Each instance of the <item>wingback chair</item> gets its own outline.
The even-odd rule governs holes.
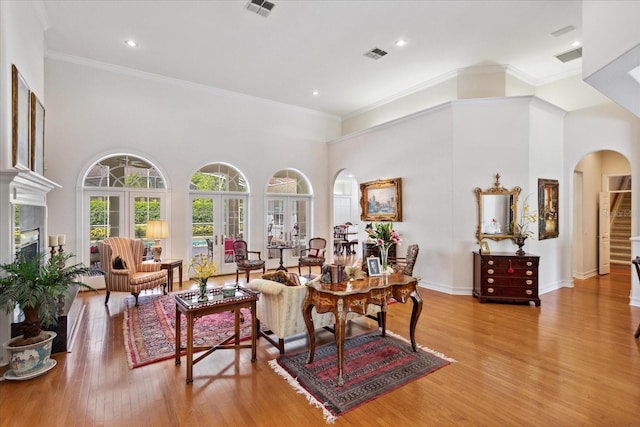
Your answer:
[[[250,272],[253,270],[262,270],[263,274],[265,273],[265,261],[261,259],[261,252],[257,251],[249,251],[245,240],[235,240],[233,243],[233,248],[236,265],[236,283],[238,283],[239,272],[242,271],[246,272],[246,281],[248,284],[250,277]],[[251,253],[257,255],[257,259],[251,259],[250,257]]]
[[[303,249],[300,253],[300,257],[298,263],[299,274],[301,275],[301,266],[307,266],[309,270],[309,278],[311,278],[311,266],[317,266],[322,267],[325,262],[326,239],[316,237],[309,240],[307,249]]]
[[[144,248],[143,240],[120,237],[111,237],[97,243],[98,244],[102,267],[105,273],[106,293],[105,306],[108,302],[111,291],[130,292],[135,298],[135,306],[138,306],[138,297],[141,290],[152,289],[162,285],[165,295],[168,282],[167,270],[161,269],[160,263],[150,262],[142,263]],[[122,262],[115,262],[118,256]]]
[[[284,354],[285,350],[284,346],[286,338],[308,332],[307,331],[302,312],[302,306],[308,294],[308,288],[304,285],[287,285],[274,280],[264,279],[252,279],[248,284],[249,289],[260,292],[260,297],[256,304],[256,316],[260,325],[264,325],[264,329],[259,327],[261,337],[266,339],[279,350],[280,354]],[[312,309],[313,324],[316,329],[325,328],[330,329],[334,328],[335,320],[333,313],[318,314],[315,309]],[[367,308],[367,315],[373,317],[381,310],[379,306],[370,303]],[[351,312],[346,315],[348,321],[361,315]],[[296,273],[281,273],[294,278]],[[299,283],[299,280],[293,279],[293,281]],[[275,335],[277,339],[272,337],[269,335]]]
[[[412,244],[407,247],[407,252],[405,257],[389,257],[388,260],[389,265],[391,265],[394,271],[399,272],[405,275],[409,276],[413,276],[413,269],[418,256],[419,248],[418,244]]]

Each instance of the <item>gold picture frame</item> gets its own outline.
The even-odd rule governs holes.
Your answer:
[[[557,238],[559,235],[559,185],[558,180],[544,179],[538,179],[538,240]]]
[[[402,193],[401,178],[393,178],[361,183],[360,188],[361,196],[360,200],[361,210],[361,220],[366,221],[393,221],[398,222],[402,221]]]
[[[31,91],[31,105],[30,109],[31,125],[30,131],[31,159],[31,169],[42,176],[44,173],[44,130],[45,110],[42,104],[35,94]]]
[[[30,169],[30,163],[29,118],[30,110],[29,106],[30,96],[30,91],[26,82],[14,64],[12,64],[12,138],[13,160],[13,166],[20,169]]]

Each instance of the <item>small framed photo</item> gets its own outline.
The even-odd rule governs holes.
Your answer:
[[[382,276],[380,260],[378,257],[370,257],[368,258],[367,259],[367,267],[369,276]]]

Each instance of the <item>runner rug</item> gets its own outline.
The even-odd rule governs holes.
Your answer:
[[[130,369],[136,368],[175,357],[175,299],[173,295],[151,295],[139,297],[139,307],[135,307],[133,297],[128,299],[123,322],[125,348]],[[234,334],[234,315],[231,311],[199,317],[194,320],[194,346],[213,346],[223,341]],[[241,309],[245,319],[240,328],[241,339],[251,338],[251,312],[247,309]],[[182,346],[186,347],[186,323],[183,316],[181,324],[181,334]],[[186,354],[186,350],[182,350],[182,354]]]
[[[402,338],[388,331],[385,338],[381,337],[379,330],[347,339],[345,343],[343,369],[344,387],[337,386],[337,363],[335,342],[316,348],[313,364],[306,364],[308,351],[283,355],[269,362],[270,366],[300,393],[305,395],[310,404],[322,409],[327,423],[333,423],[341,415],[417,379],[425,376],[455,361],[428,348],[421,348],[416,352],[412,351],[411,344]]]

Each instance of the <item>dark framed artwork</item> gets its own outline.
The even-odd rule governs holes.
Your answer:
[[[558,180],[544,179],[538,179],[538,236],[539,240],[554,238],[559,237],[559,185]]]
[[[31,120],[30,136],[31,142],[31,169],[42,176],[44,173],[44,132],[45,110],[42,104],[34,93],[32,91],[30,100]]]
[[[29,119],[30,109],[29,110],[30,93],[29,88],[26,82],[19,72],[16,66],[12,64],[12,136],[13,158],[13,166],[22,169],[30,169],[30,163]]]
[[[392,178],[394,179],[377,180],[360,184],[361,196],[360,200],[361,210],[361,219],[364,221],[402,221],[402,197],[401,178]]]

